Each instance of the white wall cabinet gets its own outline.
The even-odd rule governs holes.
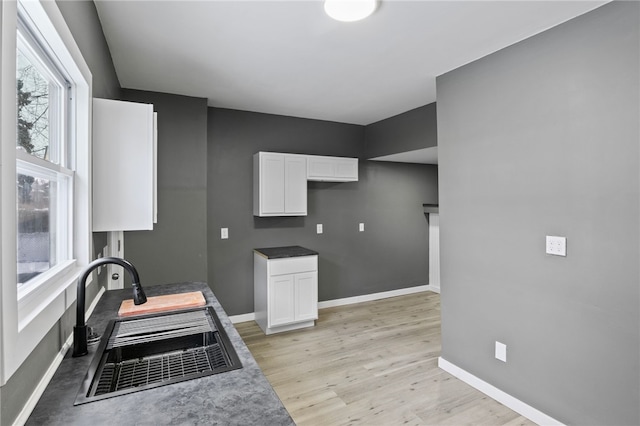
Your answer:
[[[305,155],[260,152],[254,155],[254,170],[253,181],[254,187],[253,200],[255,216],[305,216],[307,212],[307,187],[306,183],[307,169],[307,161]]]
[[[325,156],[307,156],[307,179],[313,181],[349,182],[354,181],[358,181],[358,158],[333,157]]]
[[[104,99],[93,99],[93,128],[92,163],[93,185],[92,198],[93,231],[116,231],[151,230],[157,217],[156,184],[156,132],[153,105]]]
[[[259,152],[253,156],[253,215],[262,217],[271,216],[307,216],[307,181],[353,182],[358,180],[358,158],[352,158],[305,155],[267,152]]]
[[[254,252],[254,302],[255,320],[266,335],[301,328],[314,326],[318,315],[318,274],[317,269],[318,255],[276,259],[269,259],[259,253]]]

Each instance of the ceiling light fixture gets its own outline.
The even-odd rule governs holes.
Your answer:
[[[348,22],[358,21],[367,17],[375,11],[377,7],[377,0],[325,0],[324,5],[325,12],[332,18],[339,21]]]

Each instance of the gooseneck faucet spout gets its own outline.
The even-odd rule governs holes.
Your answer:
[[[104,257],[91,262],[85,269],[79,278],[77,284],[77,298],[76,302],[77,306],[76,325],[74,328],[74,338],[73,357],[85,356],[88,352],[87,345],[87,327],[85,323],[85,289],[86,281],[93,270],[100,266],[107,264],[116,264],[121,266],[129,272],[132,281],[134,305],[146,304],[147,298],[141,285],[138,273],[134,266],[128,261],[124,259],[115,257]]]

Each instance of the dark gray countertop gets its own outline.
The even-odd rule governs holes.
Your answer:
[[[282,247],[260,248],[253,250],[268,259],[273,259],[294,257],[307,256],[318,255],[318,252],[299,246],[288,246]]]
[[[28,420],[26,425],[195,425],[199,424],[214,425],[294,425],[291,418],[212,292],[206,283],[191,282],[145,287],[146,296],[202,291],[208,304],[214,308],[243,365],[241,369],[89,403],[73,407],[78,390],[98,345],[89,346],[89,355],[77,358],[70,357],[73,349],[69,350]],[[121,301],[132,297],[131,289],[105,292],[87,323],[101,335],[110,320],[115,318]]]

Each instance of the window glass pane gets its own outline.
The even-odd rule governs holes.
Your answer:
[[[40,70],[34,61],[29,59],[29,55],[18,48],[17,56],[17,148],[40,158],[47,160],[51,159],[50,146],[50,124],[49,120],[50,110],[50,82]]]
[[[56,182],[45,178],[18,173],[17,178],[18,231],[17,236],[18,258],[18,285],[24,283],[55,265],[57,261],[56,251],[55,230]]]

